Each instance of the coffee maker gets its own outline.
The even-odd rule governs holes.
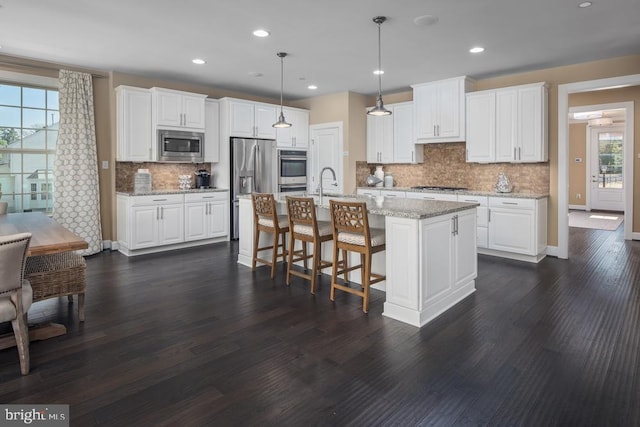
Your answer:
[[[195,176],[195,181],[196,183],[195,188],[200,189],[206,189],[211,188],[211,175],[207,170],[203,169],[202,169],[195,172],[196,178]]]

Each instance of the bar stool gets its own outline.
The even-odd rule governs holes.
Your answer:
[[[269,193],[252,193],[252,199],[254,219],[254,238],[253,247],[252,270],[255,270],[257,261],[258,262],[271,266],[271,278],[275,278],[275,267],[278,256],[282,256],[282,261],[286,262],[287,251],[285,243],[285,235],[289,230],[288,219],[286,215],[277,215],[274,195]],[[259,247],[260,231],[272,234],[273,236],[272,245]],[[258,257],[258,252],[266,250],[272,250],[272,260],[263,259]],[[282,244],[279,243],[280,237],[282,238]],[[283,248],[279,254],[278,250],[279,248]]]
[[[376,274],[371,271],[372,254],[385,250],[385,229],[370,229],[368,219],[365,202],[354,202],[330,200],[330,206],[334,244],[332,277],[331,284],[330,299],[335,302],[335,290],[337,289],[363,297],[363,305],[362,309],[364,313],[368,311],[370,285],[377,283],[386,279],[384,275]],[[346,273],[361,268],[362,289],[350,288],[346,280]],[[361,262],[359,265],[348,267],[347,256],[349,251],[360,253]],[[345,285],[336,282],[339,274],[345,274]],[[338,262],[338,251],[342,251],[343,260]]]
[[[333,266],[331,262],[322,260],[322,243],[333,239],[333,233],[330,221],[318,221],[316,217],[315,204],[313,198],[297,197],[293,197],[287,196],[287,210],[289,219],[290,239],[286,282],[289,286],[292,275],[298,276],[311,281],[311,293],[315,295],[317,275],[324,269]],[[312,270],[310,275],[293,269],[293,262],[303,261],[305,271],[308,270],[307,260],[312,259]],[[294,251],[296,239],[302,242],[302,249]],[[313,253],[308,255],[307,248],[308,243],[313,244]]]

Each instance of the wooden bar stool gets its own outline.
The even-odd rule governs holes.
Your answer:
[[[377,283],[386,279],[384,275],[372,273],[371,268],[372,254],[385,250],[385,229],[369,229],[368,217],[365,202],[351,202],[330,200],[330,206],[334,244],[332,277],[331,284],[330,299],[335,302],[335,290],[337,289],[363,297],[363,312],[368,313],[370,285]],[[350,288],[346,280],[346,273],[361,268],[362,289]],[[349,251],[360,253],[361,262],[359,265],[348,267],[347,256]],[[337,279],[340,274],[345,274],[345,284],[337,284]],[[338,251],[342,251],[343,260],[338,262]]]
[[[271,278],[275,278],[275,267],[278,256],[282,256],[282,261],[286,262],[287,251],[285,234],[289,231],[288,219],[286,215],[277,215],[275,200],[273,194],[267,193],[252,193],[252,199],[254,219],[254,238],[253,247],[252,270],[255,270],[256,264],[258,262],[271,266]],[[272,234],[273,236],[272,245],[259,247],[260,231]],[[258,257],[258,252],[266,250],[272,250],[272,260],[263,259]],[[279,243],[280,237],[282,238],[282,244]],[[278,250],[279,248],[283,248],[279,254]]]
[[[290,239],[286,282],[289,286],[292,275],[304,278],[311,281],[311,293],[315,295],[317,275],[325,268],[332,266],[332,263],[328,261],[322,261],[322,243],[333,239],[333,233],[330,221],[317,221],[316,215],[315,204],[313,198],[297,197],[286,196],[289,221]],[[305,271],[308,270],[307,260],[312,258],[312,270],[310,275],[293,269],[293,262],[303,261]],[[296,239],[302,242],[302,249],[294,251]],[[307,248],[307,243],[313,244],[313,253],[308,255]]]

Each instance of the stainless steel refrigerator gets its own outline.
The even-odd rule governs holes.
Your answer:
[[[231,231],[233,239],[238,239],[239,235],[238,220],[239,201],[238,196],[244,194],[249,194],[253,192],[268,193],[276,191],[277,181],[277,153],[275,140],[246,139],[240,138],[231,138],[230,162],[231,166],[231,191],[233,203],[231,205]]]

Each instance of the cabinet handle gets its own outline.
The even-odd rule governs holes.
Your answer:
[[[459,217],[457,214],[455,217],[455,227],[456,235],[460,234],[459,233]]]
[[[513,151],[514,149],[514,154],[513,156],[514,160],[517,160],[516,153],[516,148],[514,147]]]
[[[518,147],[518,159],[521,160],[521,147]]]
[[[437,136],[439,136],[439,124],[435,126],[437,126]]]
[[[202,199],[211,199],[215,198],[215,196],[203,196]]]
[[[452,229],[451,234],[455,236],[456,232],[455,220],[456,218],[455,216],[451,218],[452,224]]]
[[[516,202],[502,202],[503,205],[516,205],[517,207],[518,203]]]
[[[411,162],[414,162],[414,151],[412,151],[411,154]]]
[[[487,209],[488,217],[488,222],[491,222],[491,209]]]
[[[433,128],[433,132],[434,136],[437,136],[436,130],[436,126],[434,123]]]
[[[162,206],[160,209],[161,214],[161,218],[159,218],[163,220],[164,218],[164,209]]]
[[[167,199],[165,198],[163,199],[153,199],[154,202],[167,201]]]
[[[159,212],[160,208],[158,207],[156,207],[156,219],[158,220],[160,219]]]
[[[397,197],[397,195],[393,194],[389,194],[385,195],[385,197]]]

